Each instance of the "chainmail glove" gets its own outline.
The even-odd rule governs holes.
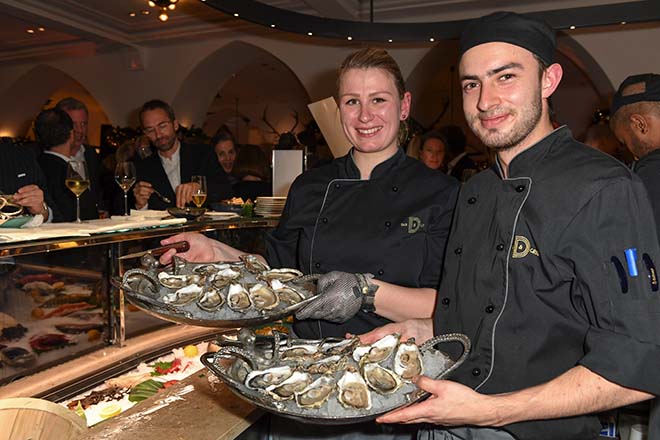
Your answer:
[[[356,314],[362,306],[364,293],[370,288],[377,288],[368,281],[373,278],[373,274],[354,274],[337,271],[332,271],[320,277],[317,284],[318,299],[299,310],[295,315],[298,320],[311,319],[321,319],[337,323],[344,323]]]

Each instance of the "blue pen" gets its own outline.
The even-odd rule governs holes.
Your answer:
[[[636,248],[627,248],[624,252],[626,258],[628,269],[629,275],[632,277],[638,277],[638,272],[636,264],[637,254]]]

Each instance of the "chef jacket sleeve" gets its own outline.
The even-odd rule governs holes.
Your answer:
[[[282,213],[277,227],[271,232],[266,235],[266,259],[271,266],[281,268],[281,267],[294,268],[298,267],[297,260],[297,252],[300,230],[300,228],[293,225],[292,216],[295,212],[296,206],[300,197],[299,184],[299,178],[292,185],[288,194],[285,206]]]
[[[453,215],[460,186],[457,182],[452,181],[452,185],[446,185],[438,195],[438,200],[442,200],[432,211],[425,252],[424,265],[420,275],[419,285],[425,287],[438,288],[443,267],[444,257],[447,241],[451,227]]]
[[[562,251],[571,256],[567,264],[574,268],[572,301],[579,314],[587,319],[588,329],[584,343],[585,354],[579,363],[610,381],[625,387],[660,395],[660,375],[658,371],[660,360],[660,293],[657,289],[657,276],[644,260],[656,263],[660,260],[660,252],[652,210],[641,182],[637,177],[626,176],[613,180],[594,194],[575,217],[565,232],[569,237],[558,242],[568,243]],[[636,257],[630,268],[626,256],[626,249],[636,249]]]

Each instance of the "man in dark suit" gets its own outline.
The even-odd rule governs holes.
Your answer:
[[[74,141],[73,122],[66,112],[57,108],[41,111],[35,122],[35,131],[39,142],[44,149],[44,153],[39,158],[39,163],[46,177],[48,192],[52,195],[59,212],[54,216],[54,221],[74,221],[76,217],[76,196],[64,185],[67,174],[67,165],[71,160],[71,146]],[[84,220],[99,218],[95,196],[86,190],[80,197],[80,218]]]
[[[13,200],[18,204],[23,206],[31,215],[42,215],[45,221],[51,221],[55,207],[54,201],[48,194],[45,176],[30,151],[22,147],[17,146],[12,143],[5,142],[0,144],[0,192],[4,195],[14,195]]]
[[[207,202],[212,202],[231,197],[233,193],[226,174],[220,166],[212,149],[204,145],[195,146],[179,141],[176,134],[179,124],[171,107],[161,100],[153,100],[144,104],[140,111],[140,119],[143,130],[158,153],[136,162],[137,182],[133,191],[136,209],[165,209],[174,205],[181,207],[190,202],[198,184],[190,182],[192,175],[205,175],[207,182]]]
[[[72,160],[81,161],[86,163],[89,174],[90,186],[87,192],[91,195],[97,206],[97,211],[106,217],[108,209],[106,201],[104,199],[104,193],[100,178],[101,168],[99,156],[95,149],[87,144],[88,140],[87,137],[89,113],[85,104],[76,98],[68,97],[59,101],[56,105],[56,107],[66,112],[73,122],[73,132],[74,136],[71,148],[71,156]]]

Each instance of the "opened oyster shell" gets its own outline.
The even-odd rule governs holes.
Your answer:
[[[371,408],[372,404],[371,395],[366,382],[360,374],[354,368],[349,368],[337,383],[338,391],[338,399],[341,404],[348,408],[364,409],[367,410]]]
[[[401,386],[402,382],[398,375],[392,371],[376,363],[366,363],[363,367],[362,374],[366,382],[370,388],[381,394],[391,394],[398,390]]]
[[[376,363],[385,361],[387,359],[393,354],[397,347],[399,341],[400,335],[396,334],[390,334],[370,345],[358,346],[353,352],[353,357],[356,362],[361,363],[365,363],[372,362]]]
[[[199,283],[201,279],[201,276],[197,274],[187,275],[176,275],[170,274],[166,272],[160,272],[158,275],[159,282],[164,286],[168,288],[176,289],[188,286],[195,283]]]
[[[245,380],[245,384],[248,388],[257,389],[265,389],[271,386],[279,384],[291,377],[294,371],[290,366],[283,366],[266,369],[267,370],[256,370],[249,372]]]
[[[291,376],[279,384],[270,386],[266,389],[272,397],[278,400],[290,400],[294,398],[295,393],[300,392],[309,386],[312,381],[312,377],[307,373],[296,371],[295,370]]]
[[[279,299],[277,295],[271,288],[264,284],[258,283],[253,286],[249,289],[249,293],[251,301],[254,306],[257,310],[269,310],[275,308],[279,303]]]
[[[413,377],[423,374],[424,372],[422,356],[418,346],[414,343],[414,338],[411,338],[406,342],[399,345],[395,354],[394,363],[394,372],[398,375],[405,381],[411,381]]]
[[[227,295],[227,299],[228,307],[233,310],[239,312],[244,312],[248,310],[253,304],[249,292],[240,284],[231,284],[228,291]]]
[[[336,385],[334,378],[330,375],[322,375],[300,392],[295,395],[296,402],[299,407],[308,409],[315,408],[320,408],[329,398],[332,393],[335,389]]]
[[[167,304],[182,306],[190,303],[198,299],[202,291],[202,287],[196,284],[192,284],[181,288],[177,290],[173,293],[168,294],[163,297],[163,302]]]

